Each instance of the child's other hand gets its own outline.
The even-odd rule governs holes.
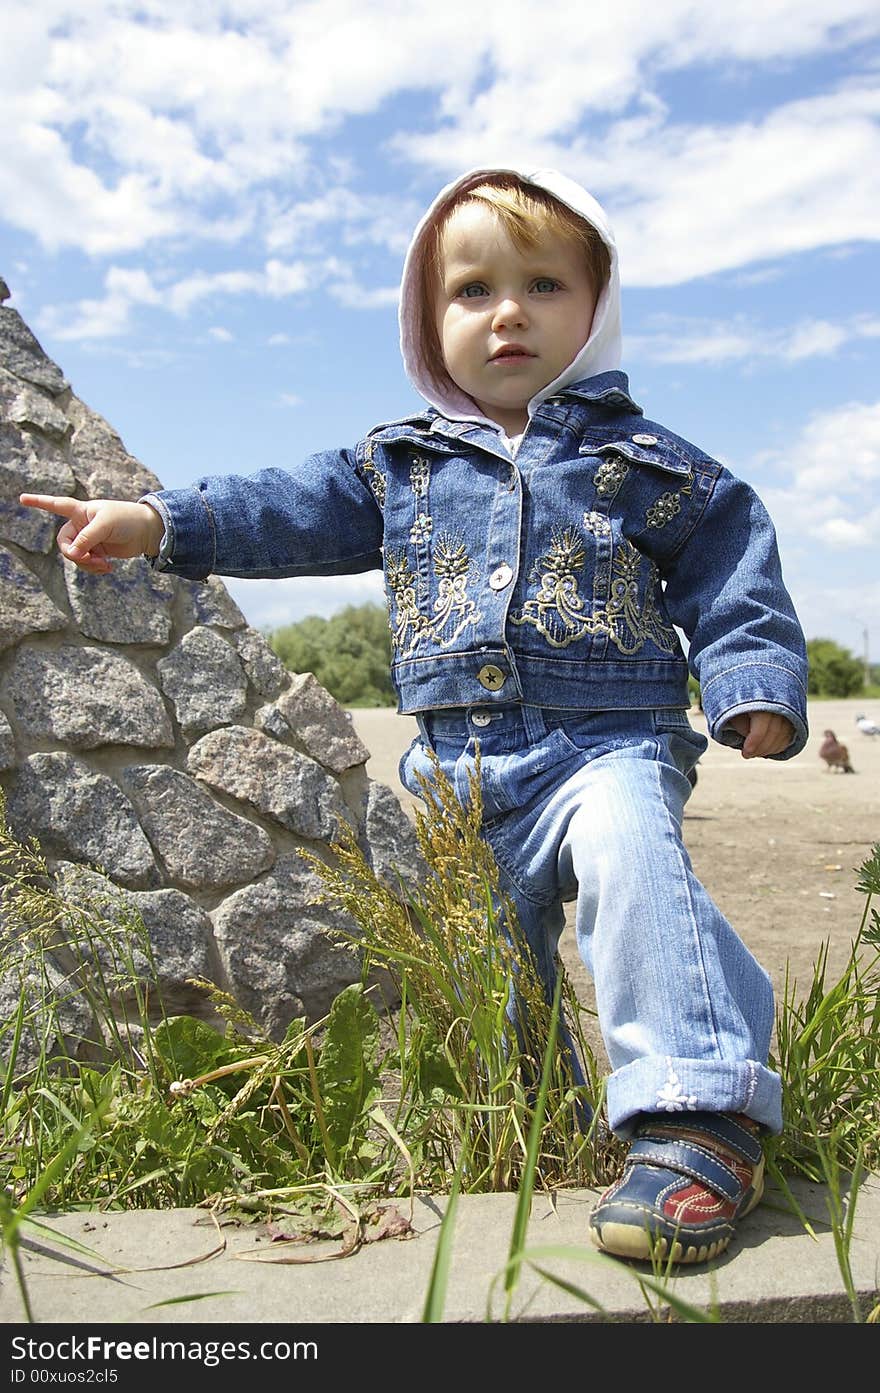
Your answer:
[[[110,558],[129,558],[146,554],[153,556],[158,554],[164,531],[162,520],[156,511],[147,504],[110,500],[80,500],[75,498],[24,493],[20,495],[20,504],[57,514],[68,519],[57,533],[57,544],[63,555],[84,570],[96,574],[105,574],[112,569]]]
[[[744,742],[741,751],[743,758],[767,757],[782,752],[789,746],[795,735],[794,728],[787,718],[777,713],[765,711],[755,711],[743,713],[733,716],[727,724],[744,736]]]

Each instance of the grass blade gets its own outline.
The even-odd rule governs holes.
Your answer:
[[[506,1300],[505,1319],[509,1316],[510,1305],[519,1275],[519,1257],[524,1246],[531,1206],[534,1183],[552,1065],[556,1050],[562,981],[559,975],[556,982],[546,1046],[543,1059],[541,1080],[528,1135],[526,1159],[520,1186],[509,1251],[509,1265],[505,1281]]]

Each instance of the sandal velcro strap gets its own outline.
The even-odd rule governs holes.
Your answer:
[[[635,1134],[637,1138],[666,1139],[669,1130],[697,1131],[707,1138],[713,1138],[753,1165],[758,1165],[763,1153],[760,1137],[729,1114],[701,1112],[670,1115],[643,1115]]]
[[[704,1184],[716,1193],[735,1204],[742,1199],[744,1187],[732,1169],[717,1155],[690,1141],[640,1137],[632,1143],[627,1156],[627,1164],[652,1164],[689,1177]]]

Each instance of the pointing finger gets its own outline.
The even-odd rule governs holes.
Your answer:
[[[26,493],[22,493],[19,497],[20,503],[25,506],[34,507],[68,517],[72,517],[77,509],[82,507],[82,501],[68,497]]]

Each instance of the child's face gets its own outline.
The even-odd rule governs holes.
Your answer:
[[[519,434],[527,425],[526,403],[570,364],[589,336],[597,297],[582,249],[573,241],[547,231],[535,247],[519,250],[492,209],[486,204],[465,201],[452,212],[441,234],[441,276],[436,302],[436,322],[446,368],[454,383],[475,401],[483,413],[511,435]]]

